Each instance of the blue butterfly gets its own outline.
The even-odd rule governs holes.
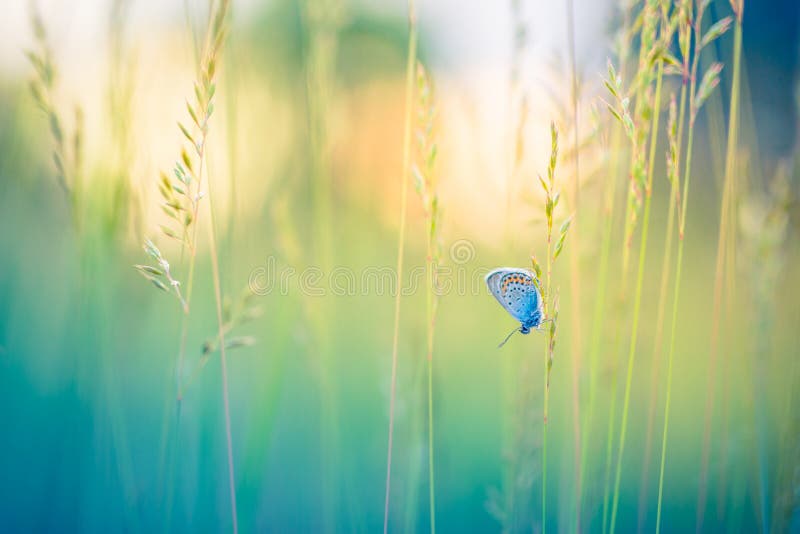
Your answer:
[[[518,331],[523,334],[527,334],[533,329],[538,329],[543,321],[542,298],[535,273],[525,269],[511,268],[497,268],[486,275],[485,280],[491,293],[509,314],[521,323],[521,326],[514,329],[498,347],[502,347],[514,333]]]

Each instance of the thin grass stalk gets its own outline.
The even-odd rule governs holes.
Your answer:
[[[225,83],[227,87],[225,102],[226,142],[229,182],[230,180],[226,239],[227,245],[223,255],[232,258],[236,249],[236,222],[239,211],[238,165],[239,137],[239,115],[238,96],[240,84],[240,79],[238,75],[238,52],[229,38],[226,48],[226,58]]]
[[[608,518],[611,500],[610,492],[614,438],[614,429],[616,425],[616,408],[618,384],[618,358],[622,341],[622,325],[623,321],[619,319],[616,326],[612,348],[612,360],[611,365],[614,370],[611,388],[611,398],[606,433],[606,453],[604,473],[603,509],[602,520],[602,532],[605,534],[609,525]],[[621,285],[618,300],[618,306],[620,310],[624,310],[627,299],[628,286],[628,270],[629,264],[628,260],[627,245],[623,245],[623,255],[621,277]],[[626,208],[626,220],[629,220],[631,211],[631,203],[628,202]]]
[[[591,433],[595,410],[598,375],[597,370],[601,339],[605,324],[606,291],[609,268],[611,237],[613,232],[617,186],[616,179],[619,172],[620,156],[619,146],[623,137],[623,129],[621,125],[614,123],[611,144],[612,159],[610,167],[611,171],[607,178],[603,211],[604,221],[601,242],[597,284],[597,291],[593,313],[589,355],[590,377],[588,406],[584,416],[579,473],[579,515],[583,509],[584,479],[588,460],[587,447]],[[624,81],[627,68],[627,40],[621,39],[623,49],[620,52],[620,76]],[[625,9],[622,33],[627,35],[630,24],[630,9]]]
[[[649,476],[652,448],[653,429],[659,389],[664,325],[664,321],[670,276],[676,208],[679,200],[677,177],[672,177],[671,182],[664,250],[662,257],[661,277],[657,310],[656,328],[654,336],[652,354],[652,364],[650,384],[650,393],[642,470],[638,508],[637,531],[642,531],[646,515]],[[676,136],[676,158],[681,144],[682,126],[684,119],[686,99],[686,86],[683,84],[680,95],[679,116],[677,122],[679,131]]]
[[[434,434],[433,411],[433,365],[432,361],[433,343],[433,312],[429,312],[430,321],[430,332],[428,338],[428,433],[429,439],[428,447],[429,479],[429,498],[430,520],[430,529],[432,534],[435,534],[436,529],[435,510],[435,487],[434,464]]]
[[[619,377],[618,366],[618,356],[620,352],[622,341],[622,328],[623,320],[618,319],[615,330],[614,341],[612,347],[612,360],[611,365],[614,370],[611,388],[611,399],[608,411],[609,415],[606,432],[606,449],[604,473],[603,507],[602,518],[602,530],[603,534],[607,532],[610,525],[609,516],[612,502],[611,483],[611,477],[613,461],[614,439],[614,429],[616,425],[616,408]],[[618,306],[621,311],[625,311],[628,295],[629,246],[623,243],[623,255],[621,277],[621,285],[618,300]],[[626,220],[629,220],[632,212],[631,201],[626,204]]]
[[[583,478],[586,471],[588,443],[594,417],[595,400],[597,395],[598,359],[603,329],[603,325],[611,246],[611,237],[613,233],[615,200],[617,192],[617,176],[619,172],[622,136],[625,130],[622,124],[615,125],[614,134],[612,141],[612,150],[611,177],[606,184],[605,207],[602,243],[600,251],[600,263],[597,294],[595,301],[594,316],[592,323],[592,338],[589,358],[590,364],[589,403],[583,437],[580,472],[581,488],[580,506],[583,507]],[[609,475],[611,471],[611,456],[614,422],[616,411],[617,372],[612,377],[612,391],[607,430],[605,472],[602,527],[605,532],[608,509],[608,495]],[[627,36],[629,31],[631,10],[626,8],[622,34],[620,55],[620,80],[624,80],[629,49]],[[620,337],[619,324],[616,329],[613,343],[614,349],[612,355],[616,355]],[[630,204],[627,204],[624,220],[628,220]],[[616,369],[616,357],[610,364]],[[624,300],[624,287],[620,300]],[[622,276],[623,284],[626,277]]]
[[[616,412],[618,377],[616,370],[621,336],[620,328],[618,326],[612,352],[614,373],[611,386],[612,394],[608,412],[609,416],[607,424],[606,435],[606,451],[604,469],[603,501],[602,524],[602,533],[606,534],[609,524],[608,518],[610,505],[610,495],[611,479],[613,456],[614,436],[614,432],[616,417]]]
[[[435,124],[437,112],[435,93],[432,81],[422,63],[417,63],[417,122],[415,133],[417,144],[416,158],[411,168],[416,190],[420,198],[425,215],[426,241],[426,330],[428,449],[428,473],[430,526],[431,532],[435,533],[434,419],[433,376],[433,352],[435,327],[438,302],[436,291],[438,278],[437,273],[441,257],[441,247],[439,235],[440,214],[436,165],[438,147],[435,137]]]
[[[683,203],[680,216],[678,249],[676,265],[675,286],[673,297],[673,309],[670,340],[670,349],[668,355],[668,363],[664,420],[662,434],[662,445],[657,506],[656,534],[660,532],[663,493],[663,485],[665,469],[666,447],[667,442],[671,399],[671,392],[675,342],[677,326],[677,312],[679,300],[682,262],[683,256],[683,242],[685,226],[685,219],[691,164],[691,152],[694,131],[693,124],[690,124],[687,145],[686,172],[682,189],[683,193]]]
[[[613,232],[616,191],[616,177],[618,173],[619,161],[619,150],[612,150],[611,171],[608,176],[606,186],[603,214],[605,219],[602,233],[598,271],[597,292],[595,296],[589,354],[590,379],[587,409],[584,414],[579,473],[579,510],[583,509],[584,481],[588,458],[588,442],[591,434],[597,388],[597,362],[600,351],[600,344],[603,331],[607,281],[608,277],[609,267],[611,236]],[[611,146],[615,147],[622,141],[622,128],[615,125]]]
[[[588,441],[591,434],[597,388],[597,362],[600,350],[607,283],[609,269],[610,245],[613,225],[616,191],[616,178],[618,167],[618,151],[612,150],[613,158],[611,166],[611,171],[607,180],[603,213],[605,218],[602,234],[598,272],[597,293],[595,297],[589,355],[590,378],[589,389],[589,396],[582,426],[580,463],[578,471],[579,505],[579,514],[583,508],[584,485],[583,481],[587,467],[588,447]],[[612,147],[617,145],[621,139],[621,127],[616,127]]]
[[[725,512],[728,454],[729,403],[731,375],[731,370],[728,365],[721,367],[721,401],[720,414],[721,424],[719,446],[719,455],[717,473],[716,512],[718,521],[724,517]],[[726,260],[727,268],[724,313],[726,317],[734,317],[736,306],[735,286],[737,269],[736,264],[737,247],[735,222],[729,222],[728,242],[726,246]],[[732,179],[730,185],[728,212],[733,215],[738,210],[739,186],[737,179]],[[741,111],[741,91],[742,77],[741,70],[744,66],[740,61],[735,63],[734,68],[740,68],[740,73],[737,77],[740,104],[737,110]],[[734,176],[742,167],[740,158],[734,155]]]
[[[433,351],[436,314],[436,301],[433,293],[435,280],[433,258],[433,237],[430,231],[427,246],[427,254],[430,272],[426,297],[427,335],[427,366],[428,424],[428,453],[430,530],[432,534],[436,532],[434,457],[434,408],[433,385]]]
[[[199,134],[196,140],[180,122],[179,127],[184,135],[191,143],[198,161],[197,170],[193,170],[186,150],[181,153],[182,164],[194,180],[185,184],[188,196],[191,200],[191,222],[183,224],[181,240],[180,264],[184,263],[184,253],[188,244],[189,262],[185,294],[181,293],[179,284],[171,277],[169,281],[173,286],[182,306],[178,356],[175,365],[175,387],[176,391],[174,444],[170,453],[172,466],[168,483],[165,519],[167,529],[170,528],[171,511],[173,498],[175,465],[181,417],[181,408],[185,385],[182,381],[188,334],[188,327],[194,284],[198,218],[205,166],[205,152],[208,134],[208,120],[213,112],[214,78],[216,71],[216,57],[224,42],[225,32],[224,24],[230,4],[230,0],[221,0],[217,8],[209,11],[202,56],[197,53],[197,76],[195,84],[196,107],[187,100],[187,107]],[[165,401],[164,419],[162,426],[161,465],[163,465],[167,449],[166,441],[169,430],[168,410],[170,402],[169,395]],[[193,38],[195,41],[193,26],[191,26]],[[190,187],[196,182],[194,190]],[[201,95],[201,86],[205,94]]]
[[[731,2],[736,18],[734,36],[733,73],[729,112],[728,140],[727,141],[720,227],[718,238],[715,271],[712,322],[704,413],[704,430],[696,512],[696,532],[701,532],[703,527],[707,497],[709,460],[711,447],[711,423],[715,398],[717,366],[719,343],[719,332],[724,271],[727,249],[730,244],[728,234],[733,216],[732,198],[735,178],[736,154],[738,142],[738,125],[740,86],[739,82],[742,40],[742,20],[744,0],[735,0]]]
[[[572,379],[573,423],[575,478],[574,512],[575,528],[579,533],[581,529],[580,499],[582,479],[580,471],[581,463],[580,377],[581,356],[583,349],[581,319],[580,279],[578,221],[580,193],[580,183],[578,95],[578,83],[576,57],[574,0],[567,0],[566,10],[568,43],[571,75],[571,98],[573,125],[573,141],[574,145],[573,158],[574,182],[572,208],[574,212],[572,233],[573,249],[570,254],[570,268],[572,323],[571,327]]]
[[[227,454],[227,459],[229,491],[234,534],[238,533],[238,521],[232,441],[231,423],[226,352],[225,330],[222,312],[222,297],[219,265],[212,201],[209,193],[209,205],[210,219],[208,227],[208,234],[215,296],[221,369],[222,388]]]
[[[200,129],[200,138],[196,146],[196,152],[198,159],[197,184],[196,190],[197,198],[192,207],[192,216],[193,226],[191,230],[192,234],[189,249],[189,266],[188,270],[185,302],[181,328],[181,336],[176,375],[178,393],[177,398],[179,406],[183,396],[182,379],[188,333],[188,322],[193,291],[196,260],[198,218],[205,166],[205,153],[208,136],[208,127]],[[216,37],[213,33],[215,16],[212,10],[209,15],[205,41],[205,50],[202,61],[197,63],[203,69],[203,63],[207,64],[216,54],[215,43]],[[216,16],[224,19],[230,4],[230,0],[221,0]],[[181,258],[183,255],[184,241],[181,247]]]
[[[401,201],[396,272],[398,282],[402,280],[408,195],[408,178],[410,169],[411,149],[411,136],[414,90],[414,69],[416,62],[417,39],[416,16],[414,6],[414,0],[408,0],[408,22],[409,26],[408,51],[406,70],[405,105],[402,172],[400,180],[401,192]],[[398,286],[395,297],[392,350],[392,359],[387,456],[383,533],[387,534],[388,530],[391,477],[397,370],[398,350],[400,323],[401,292]]]
[[[549,398],[550,341],[549,339],[545,349],[544,366],[545,382],[543,408],[542,461],[542,534],[546,534],[547,518],[547,468],[548,420]],[[551,228],[548,228],[547,241],[546,293],[548,296],[544,298],[544,315],[548,317],[548,302],[551,289],[551,281],[552,263],[551,259],[552,241],[552,233]]]
[[[731,516],[733,508],[738,507],[745,492],[744,483],[736,472],[729,473],[727,468],[731,459],[736,454],[731,451],[729,435],[740,421],[739,417],[732,419],[732,414],[738,413],[740,408],[736,407],[736,378],[729,365],[721,366],[722,374],[721,410],[720,417],[722,421],[718,466],[716,500],[716,513],[718,521]],[[751,160],[757,160],[758,154],[742,147],[735,156],[734,174],[738,177],[731,182],[732,190],[729,209],[732,214],[736,214],[740,208],[739,204],[747,199],[747,194],[752,186],[750,180],[761,181],[759,176],[750,176],[760,168],[758,163]],[[727,265],[725,313],[728,318],[736,318],[738,312],[745,303],[740,293],[735,291],[735,285],[739,282],[736,258],[739,253],[737,239],[738,232],[729,232],[729,243],[727,247]],[[739,61],[739,123],[753,124],[754,119],[751,94],[748,79],[746,61]],[[729,358],[736,358],[741,365],[746,365],[747,359],[743,351],[729,352]],[[738,127],[738,134],[742,135],[745,131]]]
[[[719,459],[717,461],[717,497],[716,510],[718,519],[724,517],[725,509],[725,497],[727,477],[728,453],[729,405],[731,377],[731,370],[727,365],[720,368],[722,372],[721,383],[720,419],[721,419]],[[726,263],[727,267],[724,313],[727,318],[736,317],[737,301],[741,299],[735,291],[735,285],[738,281],[736,260],[737,254],[737,241],[736,222],[730,221],[729,226]],[[745,167],[742,163],[741,153],[737,147],[737,154],[734,158],[734,178],[730,184],[729,204],[728,209],[730,214],[736,214],[739,207],[739,177],[741,172]],[[739,90],[739,116],[742,109],[742,84],[746,84],[746,74],[741,70],[746,67],[741,61],[736,65],[741,69],[738,76]],[[742,132],[739,126],[738,132]]]
[[[657,34],[657,2],[648,0],[643,5],[641,14],[642,20],[639,35],[641,41],[638,60],[638,68],[633,81],[635,104],[633,119],[630,115],[628,107],[630,99],[622,90],[621,79],[616,75],[609,61],[609,79],[606,85],[620,108],[606,104],[615,118],[623,124],[631,146],[630,177],[627,192],[627,198],[623,234],[621,281],[619,300],[619,316],[624,317],[628,307],[628,277],[633,239],[641,207],[641,197],[646,194],[648,174],[645,161],[645,153],[649,123],[644,113],[647,108],[647,91],[652,83],[653,76],[650,56]],[[616,409],[619,370],[617,366],[617,359],[621,349],[623,324],[627,321],[619,320],[616,325],[613,348],[614,368],[606,445],[606,458],[603,499],[603,533],[607,532],[613,520],[609,522],[609,513],[615,517],[614,500],[610,491]],[[630,389],[626,380],[626,393]],[[629,365],[628,374],[631,370]]]
[[[174,496],[174,481],[179,441],[182,406],[185,385],[182,380],[185,362],[185,358],[188,336],[189,317],[191,308],[191,300],[193,295],[196,252],[196,233],[198,225],[199,205],[199,196],[202,188],[205,165],[205,150],[207,139],[207,128],[203,128],[200,139],[196,146],[196,150],[199,161],[197,173],[197,184],[196,191],[197,199],[193,204],[192,218],[194,226],[191,230],[192,234],[189,249],[189,262],[186,291],[182,309],[179,348],[175,371],[176,388],[177,392],[175,406],[175,441],[171,455],[172,466],[170,475],[166,506],[167,514],[167,528],[170,528],[171,518],[171,512]],[[205,41],[205,47],[209,46],[213,15],[210,10]],[[184,239],[181,244],[181,262],[183,264],[186,235],[189,230],[184,227]],[[228,0],[224,0],[219,9],[226,9],[228,5]],[[202,69],[202,60],[197,60],[198,72]],[[168,421],[163,429],[168,429]],[[199,49],[195,45],[194,50]]]
[[[542,533],[546,534],[547,518],[547,449],[549,402],[550,373],[552,369],[558,319],[558,295],[552,284],[552,271],[553,265],[562,251],[572,218],[568,218],[560,225],[558,241],[553,245],[553,233],[554,211],[558,204],[560,197],[560,192],[556,190],[556,178],[555,174],[558,155],[558,133],[555,123],[551,122],[550,128],[551,136],[551,148],[546,181],[539,175],[539,181],[546,195],[545,204],[545,209],[547,232],[546,284],[543,293],[543,300],[542,304],[545,321],[549,322],[547,333],[548,339],[544,354],[544,385],[542,455]],[[536,260],[532,258],[534,270],[537,274],[537,285],[539,277],[540,268]]]
[[[653,108],[654,112],[652,125],[645,195],[645,201],[637,276],[634,300],[633,321],[629,350],[620,434],[611,518],[610,533],[615,532],[623,458],[624,453],[629,405],[638,330],[647,246],[652,192],[652,183],[655,159],[655,151],[658,137],[660,113],[660,106],[663,72],[663,62],[659,61],[656,83],[656,89]]]
[[[695,92],[697,68],[699,56],[699,49],[695,44],[695,49],[689,88],[689,105],[690,113],[686,151],[686,158],[684,174],[684,182],[681,188],[682,204],[679,219],[678,245],[671,325],[670,348],[668,353],[666,395],[662,436],[662,442],[657,505],[656,534],[660,534],[663,496],[663,487],[665,471],[666,447],[668,438],[669,420],[671,401],[673,368],[678,317],[678,311],[682,270],[686,218],[691,171],[694,130],[697,109]],[[699,31],[696,27],[695,31],[696,35]],[[695,25],[699,26],[698,20]]]

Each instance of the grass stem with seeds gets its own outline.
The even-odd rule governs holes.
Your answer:
[[[711,425],[714,405],[719,341],[719,332],[724,271],[728,240],[727,233],[733,234],[734,229],[730,227],[735,218],[732,212],[734,180],[738,139],[739,97],[740,93],[740,71],[742,40],[742,20],[744,0],[733,0],[730,4],[734,7],[735,19],[732,84],[730,100],[728,136],[727,142],[721,211],[714,282],[712,321],[704,414],[704,429],[700,473],[696,511],[696,532],[702,532],[706,505],[709,461],[711,446]]]
[[[645,194],[645,201],[642,225],[640,249],[634,300],[632,331],[628,357],[626,378],[619,441],[611,516],[610,533],[615,533],[617,512],[619,501],[619,493],[626,436],[631,388],[641,305],[642,289],[644,277],[649,225],[656,144],[657,144],[663,71],[663,63],[659,60],[655,95],[653,103],[653,123],[651,127],[651,135]]]

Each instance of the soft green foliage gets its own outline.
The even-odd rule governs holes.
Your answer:
[[[497,526],[504,532],[788,531],[796,524],[798,450],[796,323],[797,311],[796,162],[771,160],[753,120],[762,109],[748,98],[763,81],[744,77],[743,0],[640,0],[622,3],[613,17],[611,56],[599,70],[584,50],[583,16],[570,20],[572,1],[566,4],[568,35],[546,67],[538,63],[541,12],[529,2],[510,0],[506,71],[485,83],[502,101],[462,90],[484,71],[441,68],[439,44],[410,3],[408,21],[338,0],[242,6],[223,0],[184,6],[193,36],[159,29],[144,47],[126,29],[136,2],[112,0],[108,28],[107,72],[69,72],[60,52],[72,50],[72,34],[32,17],[29,86],[11,78],[0,87],[0,160],[0,301],[0,390],[9,409],[0,467],[10,486],[3,525],[36,531],[56,523],[69,530],[360,531],[488,531]],[[516,336],[499,352],[492,343],[511,321],[485,293],[482,270],[519,263],[528,257],[545,311],[538,332]],[[358,286],[366,270],[379,269],[396,293]],[[27,519],[44,495],[53,498],[52,520]],[[136,64],[152,46],[164,55],[164,68]],[[272,285],[262,295],[254,289],[265,261]],[[448,245],[470,243],[466,263]]]

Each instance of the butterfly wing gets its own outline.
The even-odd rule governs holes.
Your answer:
[[[538,327],[541,321],[541,309],[542,301],[534,273],[525,269],[509,268],[500,268],[494,270],[487,275],[485,279],[490,292],[509,313],[513,317],[525,326],[532,328]]]

